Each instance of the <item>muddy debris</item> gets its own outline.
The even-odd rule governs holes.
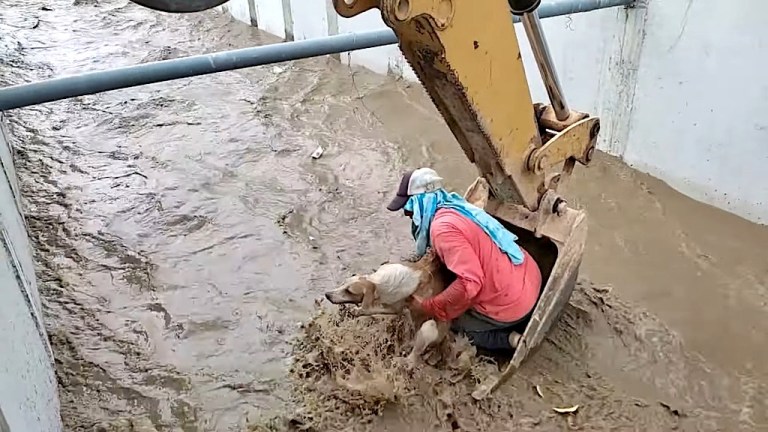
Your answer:
[[[156,428],[153,425],[150,419],[146,417],[137,417],[130,419],[121,419],[109,422],[105,422],[95,426],[92,432],[158,432]]]
[[[500,371],[502,365],[496,360],[478,353],[462,338],[456,336],[450,355],[434,366],[423,364],[411,371],[402,361],[409,349],[414,330],[407,317],[353,317],[347,308],[321,305],[295,342],[290,373],[293,402],[297,413],[271,422],[272,430],[330,430],[383,431],[406,427],[410,430],[461,431],[574,429],[597,430],[630,428],[634,430],[670,430],[676,428],[700,428],[709,424],[704,406],[697,407],[696,401],[687,401],[688,406],[698,408],[701,416],[682,416],[682,411],[667,404],[640,404],[631,390],[612,382],[601,372],[602,366],[590,353],[591,339],[604,330],[610,331],[599,338],[627,338],[631,328],[654,326],[654,331],[666,333],[672,341],[676,336],[646,313],[632,308],[612,296],[604,289],[581,280],[561,319],[541,347],[530,356],[517,375],[486,400],[476,401],[470,396],[474,386]],[[646,341],[630,349],[643,351],[638,360],[652,363],[637,367],[655,366],[656,360],[672,357],[681,362],[690,361],[676,344],[657,344]],[[620,342],[615,346],[617,354],[626,353],[628,346]],[[661,386],[657,390],[661,395],[669,390]],[[534,382],[546,383],[546,395],[541,385]]]

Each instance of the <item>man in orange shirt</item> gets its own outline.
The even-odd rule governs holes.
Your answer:
[[[457,278],[444,292],[431,298],[414,300],[412,307],[416,307],[438,320],[451,321],[453,330],[465,334],[475,346],[490,350],[508,350],[516,348],[520,335],[511,328],[529,316],[538,299],[542,284],[540,269],[532,257],[516,243],[517,237],[486,212],[471,204],[455,193],[449,193],[443,189],[443,179],[428,167],[408,172],[403,176],[396,196],[388,206],[389,211],[403,211],[412,221],[412,234],[416,242],[416,256],[422,256],[430,246]]]

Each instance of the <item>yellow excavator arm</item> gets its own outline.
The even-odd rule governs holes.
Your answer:
[[[476,164],[481,174],[488,182],[494,196],[505,203],[518,203],[533,211],[537,209],[546,191],[555,190],[562,177],[569,174],[575,162],[588,163],[592,156],[599,128],[599,120],[584,113],[570,111],[564,99],[552,65],[536,11],[539,1],[472,0],[334,0],[334,8],[342,17],[351,17],[373,8],[380,9],[383,20],[396,33],[401,50],[447,123],[470,161]],[[553,105],[533,104],[510,9],[510,4],[522,18]]]

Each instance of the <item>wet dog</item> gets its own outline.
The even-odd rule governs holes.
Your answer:
[[[409,300],[414,296],[421,298],[433,297],[443,291],[456,278],[431,249],[422,258],[415,262],[386,263],[380,266],[374,273],[367,275],[357,275],[349,278],[339,287],[324,294],[328,301],[334,304],[351,304],[360,305],[352,312],[358,316],[402,314],[405,310],[409,313],[417,330],[408,360],[410,366],[414,366],[428,349],[445,340],[450,330],[450,323],[429,318],[419,311],[409,307]]]

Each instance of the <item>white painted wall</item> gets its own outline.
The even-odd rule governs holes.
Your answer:
[[[385,46],[350,52],[342,56],[342,60],[349,64],[362,65],[378,73],[392,73],[413,80],[417,80],[416,76],[402,55],[397,45]],[[379,11],[375,8],[350,19],[339,17],[338,22],[339,33],[347,33],[362,32],[386,28]]]
[[[599,147],[606,152],[622,157],[628,163],[665,181],[685,194],[759,223],[768,224],[768,175],[764,166],[768,165],[768,120],[763,120],[760,114],[768,112],[768,80],[762,79],[767,61],[761,54],[768,43],[768,30],[759,24],[768,13],[768,3],[763,0],[745,0],[737,7],[713,0],[639,0],[640,6],[630,10],[615,8],[544,20],[545,31],[569,104],[576,109],[601,115],[602,125]],[[273,3],[285,3],[291,10],[293,33],[298,40],[340,33],[369,31],[385,27],[376,9],[350,19],[335,16],[329,0],[269,0]],[[417,79],[395,45],[341,54],[342,62],[364,66],[378,73],[392,73],[413,80]],[[517,27],[534,100],[546,102],[546,95],[521,25]],[[273,29],[277,22],[276,6],[271,9],[275,16],[273,22],[259,20],[259,28],[281,36],[287,32]],[[228,5],[244,4],[268,0],[231,0]]]
[[[0,362],[0,430],[54,432],[61,431],[56,381],[53,368],[53,356],[43,324],[40,299],[38,294],[31,248],[21,210],[21,201],[9,143],[6,137],[2,114],[0,112],[0,343],[2,356]]]
[[[282,38],[286,37],[285,21],[283,9],[283,0],[249,0],[254,2],[255,6],[256,19],[259,27],[260,28],[270,33],[278,36]],[[301,3],[309,3],[309,0],[300,0]],[[239,2],[244,3],[244,1]]]
[[[328,7],[325,0],[308,0],[304,1],[291,1],[290,4],[293,21],[294,40],[303,40],[324,37],[333,34],[338,34],[335,28],[331,33],[329,30]]]
[[[251,14],[250,7],[248,0],[244,1],[228,1],[224,7],[226,11],[230,13],[234,18],[247,24],[251,24]]]
[[[623,156],[631,164],[664,180],[677,189],[698,199],[732,211],[748,219],[768,224],[768,89],[767,67],[768,31],[764,25],[768,10],[768,2],[761,0],[744,0],[737,3],[720,2],[712,0],[664,1],[658,0],[649,11],[646,37],[641,58],[629,144]]]

